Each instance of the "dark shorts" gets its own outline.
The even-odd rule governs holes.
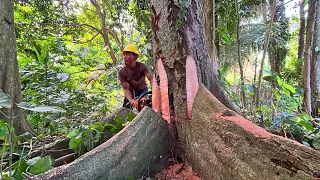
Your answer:
[[[130,91],[133,99],[136,98],[137,98],[142,94],[146,92],[148,92],[148,88],[147,87],[145,88],[136,90],[132,90]],[[128,98],[124,98],[123,108],[124,107],[125,107],[129,109],[132,109],[132,106],[127,99]]]

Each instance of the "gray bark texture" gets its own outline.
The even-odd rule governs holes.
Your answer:
[[[320,176],[320,152],[300,144],[294,141],[269,133],[262,128],[247,120],[227,108],[222,104],[203,86],[201,86],[195,98],[192,121],[182,121],[184,127],[180,133],[182,144],[187,160],[198,175],[204,179],[211,180],[231,180],[268,179],[272,180],[283,179],[313,179]]]
[[[186,74],[185,69],[186,63],[186,59],[188,55],[192,56],[195,60],[197,64],[199,82],[204,84],[218,99],[231,109],[235,109],[225,96],[219,84],[218,78],[214,70],[215,69],[207,51],[205,42],[204,29],[202,22],[202,12],[199,11],[201,1],[191,0],[187,7],[184,7],[176,1],[170,0],[169,2],[164,0],[151,0],[151,9],[154,51],[156,58],[161,58],[164,64],[168,77],[170,98],[172,98],[170,102],[174,104],[174,112],[176,117],[186,118],[186,100],[185,96],[186,92],[185,84],[186,80]],[[179,19],[179,13],[185,13],[185,17]]]
[[[303,107],[304,111],[308,114],[311,115],[311,85],[311,81],[310,77],[311,73],[311,61],[313,42],[315,24],[316,14],[315,9],[316,11],[317,1],[315,0],[310,0],[309,3],[308,15],[307,24],[306,43],[304,55],[303,76],[303,84],[304,92]]]
[[[300,20],[299,38],[298,47],[298,57],[299,59],[303,59],[304,46],[305,32],[305,15],[304,6],[305,0],[300,0],[299,8]]]
[[[215,20],[215,1],[213,0],[203,0],[202,11],[202,18],[204,26],[205,37],[206,47],[210,56],[211,59],[214,65],[214,72],[217,73],[219,61],[218,58],[217,51],[215,43],[215,37],[216,39],[215,32],[215,25],[216,27]]]
[[[69,179],[86,180],[86,179],[91,180],[99,179],[118,180],[122,179],[126,180],[131,177],[137,179],[143,177],[151,176],[163,168],[170,150],[168,137],[169,131],[167,121],[164,120],[149,107],[145,107],[135,118],[132,122],[121,131],[106,142],[97,147],[69,164],[55,168],[43,174],[33,177],[34,180],[46,179],[57,180]]]
[[[3,92],[13,98],[14,103],[18,103],[22,102],[21,93],[20,74],[19,73],[17,57],[16,50],[16,43],[14,23],[14,1],[6,0],[1,0],[0,3],[0,88]],[[31,128],[27,122],[24,114],[23,114],[16,118],[15,118],[13,123],[15,128],[15,134],[19,135],[26,132],[32,132]],[[21,114],[22,110],[14,106],[13,115]],[[0,109],[2,111],[9,117],[11,116],[11,109],[6,109],[2,108],[4,109]],[[4,119],[9,120],[4,117],[0,115],[0,119]]]
[[[319,152],[293,141],[271,134],[240,116],[228,108],[230,105],[223,95],[216,75],[213,70],[213,64],[209,57],[204,40],[204,32],[202,24],[202,13],[199,13],[199,4],[202,1],[192,0],[184,7],[176,1],[171,0],[167,1],[163,0],[151,0],[153,37],[154,41],[154,53],[156,57],[162,59],[168,75],[169,87],[169,92],[171,96],[174,107],[174,119],[177,127],[179,140],[184,158],[201,178],[210,180],[224,179],[222,180],[235,179],[312,179],[319,176],[320,158]],[[199,82],[203,84],[198,91],[193,107],[192,120],[186,120],[186,58],[188,55],[193,56],[196,62]],[[182,12],[186,15],[182,18],[179,18],[178,14]]]
[[[311,61],[311,82],[312,100],[312,110],[313,114],[318,115],[318,109],[320,106],[320,51],[318,50],[319,51],[314,51],[314,56]],[[318,0],[317,0],[316,13],[315,31],[314,42],[314,48],[315,50],[318,46],[318,49],[320,49],[320,1]]]

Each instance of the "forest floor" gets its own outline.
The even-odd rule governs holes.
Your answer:
[[[160,172],[155,175],[154,179],[157,180],[169,180],[167,179],[174,180],[201,180],[192,169],[192,167],[191,166],[187,166],[181,163],[177,164],[175,164],[168,167],[160,171]]]

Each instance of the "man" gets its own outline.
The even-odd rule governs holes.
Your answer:
[[[123,105],[123,107],[129,108],[130,109],[133,105],[136,109],[137,108],[137,104],[138,102],[133,99],[138,97],[143,93],[147,92],[148,88],[146,82],[146,77],[147,77],[150,83],[151,86],[152,84],[153,78],[152,74],[144,63],[138,62],[136,61],[139,57],[139,53],[138,49],[135,45],[129,44],[128,44],[121,53],[122,53],[125,65],[119,72],[119,79],[121,83],[121,85],[124,91],[125,97]]]

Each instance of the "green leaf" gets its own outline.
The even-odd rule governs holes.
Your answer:
[[[296,93],[295,88],[292,86],[288,84],[283,84],[282,86],[287,89],[292,93]]]
[[[290,97],[290,91],[286,89],[283,89],[283,93],[288,97]]]
[[[50,123],[49,128],[51,133],[54,133],[55,131],[55,124],[54,123]]]
[[[25,173],[28,166],[28,165],[25,161],[21,160],[19,160],[15,162],[12,166],[12,167],[14,171],[13,175],[14,179],[15,180],[22,180],[24,179],[23,174],[24,173]]]
[[[40,124],[41,120],[40,114],[36,114],[38,115],[33,116],[30,121],[31,125],[35,126],[38,125],[39,122]]]
[[[131,121],[136,117],[135,113],[131,112],[130,112],[127,117],[128,122],[129,121]]]
[[[78,136],[71,138],[71,140],[69,142],[69,148],[75,150],[77,149],[80,144],[82,137],[80,133]]]
[[[37,60],[40,64],[42,61],[41,57],[38,51],[34,45],[33,50],[36,54],[36,55]]]
[[[31,173],[35,175],[40,174],[47,171],[52,168],[52,161],[50,157],[51,156],[47,156],[43,158],[42,158],[35,163],[34,165],[30,166],[29,171]]]
[[[112,129],[116,129],[117,127],[111,124],[107,123],[104,124],[104,129],[108,131],[110,131]]]
[[[282,86],[283,82],[277,75],[276,78],[276,79],[279,86]]]
[[[125,123],[120,116],[116,116],[115,121],[115,123],[116,121],[118,126],[122,126],[124,123],[125,125]]]
[[[299,125],[304,127],[308,130],[312,131],[313,130],[313,126],[308,122],[302,120],[302,121],[299,122]]]
[[[320,136],[314,136],[316,137],[312,138],[312,144],[315,148],[316,149],[320,149]]]
[[[67,136],[68,138],[72,138],[78,135],[79,133],[80,132],[76,129],[72,130]]]
[[[49,56],[47,52],[46,54],[43,61],[44,64],[48,64],[49,60]]]
[[[30,167],[31,166],[35,164],[35,163],[41,159],[40,155],[39,157],[38,155],[37,157],[35,157],[31,159],[28,160],[27,163]]]
[[[2,120],[0,120],[0,138],[1,140],[5,140],[6,137],[9,133],[7,126],[7,125],[6,121]]]
[[[254,91],[249,91],[249,95],[254,96],[255,95]]]
[[[10,174],[3,174],[3,176],[4,180],[10,180],[9,175]]]
[[[11,98],[5,94],[1,89],[0,92],[0,108],[4,107],[5,108],[10,108],[12,103]]]
[[[97,122],[89,127],[92,129],[94,129],[99,131],[103,131],[104,126],[99,122]]]
[[[23,102],[24,103],[17,104],[17,106],[23,109],[24,109],[36,112],[46,112],[57,113],[64,112],[66,111],[61,108],[54,106],[36,106],[34,107],[27,103]]]
[[[9,152],[9,144],[5,144],[7,145],[5,147],[3,143],[2,146],[0,148],[0,152]]]
[[[264,76],[263,78],[265,81],[272,82],[276,80],[274,76]]]
[[[279,90],[277,89],[273,89],[275,90],[272,90],[273,95],[276,97],[277,101],[280,101],[281,97],[281,94]]]

